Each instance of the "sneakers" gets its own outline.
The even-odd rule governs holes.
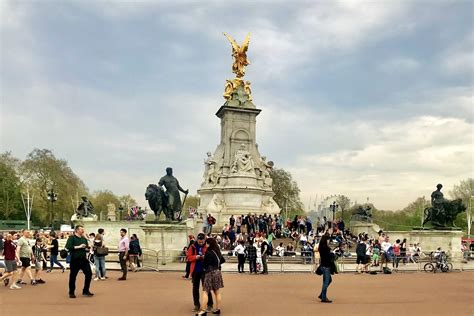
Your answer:
[[[5,288],[7,286],[8,286],[10,280],[8,279],[10,278],[6,278],[3,280]]]
[[[17,280],[16,284],[18,285],[22,284],[25,285],[28,284],[20,279],[18,280]]]
[[[193,310],[191,311],[194,313],[196,313],[200,311],[200,307],[199,306],[195,306]]]
[[[90,297],[94,296],[94,294],[90,292],[83,292],[82,294],[83,296]]]
[[[41,284],[45,284],[46,282],[44,280],[40,279],[36,281],[37,283]]]
[[[21,289],[21,287],[16,284],[14,284],[10,286],[10,289],[14,290],[17,289]]]
[[[47,269],[46,272],[47,273],[51,273],[52,270],[51,269]]]
[[[106,277],[101,277],[100,280],[106,280]]]
[[[73,292],[73,294],[69,294],[69,298],[76,298],[76,296]]]
[[[97,277],[96,277],[92,280],[97,281],[100,279]]]
[[[35,286],[36,285],[39,283],[35,280],[31,280],[31,285]]]

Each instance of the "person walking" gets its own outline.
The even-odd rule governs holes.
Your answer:
[[[245,252],[244,241],[239,241],[239,242],[235,249],[235,253],[237,254],[238,260],[238,273],[244,273],[245,254]]]
[[[59,245],[56,234],[55,232],[51,232],[50,235],[51,241],[51,245],[47,246],[50,250],[50,267],[51,268],[46,271],[47,273],[51,272],[54,266],[54,264],[56,264],[61,268],[63,273],[64,273],[65,269],[63,265],[58,261],[59,247]]]
[[[220,308],[221,302],[221,293],[220,289],[224,287],[221,269],[221,265],[226,262],[221,253],[219,246],[214,238],[208,238],[206,241],[207,250],[204,256],[203,265],[204,272],[205,272],[203,285],[201,310],[195,315],[207,315],[207,310],[205,309],[207,305],[210,292],[212,292],[216,298],[215,305],[216,309],[212,311],[212,314],[220,314],[221,312]]]
[[[253,273],[257,274],[257,262],[256,264],[257,256],[257,250],[253,244],[253,240],[251,239],[249,239],[249,246],[245,248],[246,253],[249,263],[249,268],[250,274]]]
[[[203,284],[204,278],[203,264],[204,256],[207,250],[205,243],[206,238],[204,233],[199,233],[195,242],[188,247],[187,255],[187,259],[190,263],[190,274],[192,281],[192,288],[194,307],[193,312],[199,312],[201,309],[199,289],[200,285]],[[213,305],[212,295],[208,295],[209,299],[207,303],[207,311],[212,311]]]
[[[69,298],[76,298],[75,292],[77,275],[80,269],[83,272],[85,277],[83,290],[82,292],[83,296],[92,297],[94,294],[90,292],[90,285],[92,278],[92,273],[91,268],[89,262],[87,258],[88,246],[88,240],[84,236],[84,227],[81,225],[76,225],[74,232],[74,234],[69,237],[66,243],[66,249],[71,253],[70,265],[69,288]]]
[[[99,254],[98,248],[102,248],[105,247],[104,238],[103,239],[104,229],[100,228],[99,227],[98,232],[98,233],[95,237],[93,243],[93,247],[94,263],[96,267],[96,276],[93,281],[101,280],[105,280],[106,278],[105,254]]]
[[[24,274],[26,273],[30,279],[31,285],[36,285],[36,281],[34,279],[32,275],[31,268],[31,260],[33,256],[31,246],[29,245],[30,233],[28,230],[22,230],[22,237],[18,241],[16,250],[20,259],[21,263],[21,267],[20,276],[16,284],[28,284],[23,281]]]
[[[5,286],[8,286],[9,282],[9,278],[11,277],[12,281],[10,288],[11,290],[18,289],[22,288],[16,283],[17,275],[17,262],[20,262],[20,259],[18,255],[14,241],[16,238],[14,233],[7,233],[5,237],[4,246],[3,252],[5,261],[6,272],[0,279],[0,281],[4,282]]]
[[[43,240],[40,238],[36,238],[36,241],[32,248],[33,258],[33,263],[35,267],[35,277],[34,275],[35,284],[42,284],[46,283],[45,281],[41,279],[41,273],[43,266],[43,262],[47,260],[45,259],[44,254],[44,249]]]
[[[126,280],[127,276],[127,267],[126,262],[128,254],[129,248],[129,240],[127,236],[127,230],[123,228],[120,231],[121,239],[118,246],[119,258],[122,273],[122,277],[118,278],[119,281],[123,281]]]
[[[327,298],[327,290],[332,281],[332,277],[331,277],[333,265],[331,251],[328,244],[329,234],[325,233],[320,239],[318,251],[320,255],[320,263],[321,269],[323,273],[323,279],[322,290],[318,298],[324,303],[332,303],[332,301]]]
[[[131,269],[133,272],[137,272],[138,260],[138,258],[142,255],[142,251],[140,245],[139,240],[136,234],[133,234],[130,239],[129,248],[129,262]]]

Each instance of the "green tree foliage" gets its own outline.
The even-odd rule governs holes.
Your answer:
[[[351,202],[349,198],[347,196],[343,195],[338,195],[335,201],[338,206],[338,210],[336,213],[336,218],[343,218],[343,219],[345,223],[349,223],[351,216],[350,206]]]
[[[455,221],[455,225],[464,229],[466,229],[468,234],[470,234],[472,225],[472,204],[474,197],[474,178],[469,178],[466,180],[462,180],[457,186],[456,184],[451,192],[450,190],[450,196],[454,199],[461,199],[466,207],[466,212],[458,215]]]
[[[25,218],[24,211],[21,199],[21,191],[22,187],[19,175],[18,174],[18,168],[20,164],[20,161],[12,156],[10,152],[7,152],[0,155],[0,219],[11,219],[24,220]]]
[[[54,222],[64,222],[73,214],[75,207],[74,200],[77,194],[82,195],[87,192],[87,188],[80,178],[76,175],[68,165],[66,160],[56,158],[51,150],[45,149],[35,149],[28,154],[27,158],[20,166],[20,172],[25,184],[32,188],[35,194],[35,199],[33,203],[33,210],[32,215],[33,221],[41,225],[48,225]],[[58,199],[52,206],[48,199],[47,192],[52,189],[58,194]]]
[[[272,189],[275,194],[274,199],[280,208],[282,213],[286,216],[292,218],[296,215],[304,215],[303,205],[299,196],[300,190],[296,182],[292,179],[292,175],[287,171],[283,169],[274,168],[271,174],[273,181]]]
[[[112,191],[108,190],[100,190],[94,192],[89,198],[94,207],[94,211],[96,215],[100,217],[101,213],[103,218],[105,218],[108,209],[107,206],[110,202],[116,206],[117,210],[120,204],[120,199]],[[123,204],[126,212],[127,204]],[[133,199],[131,197],[123,196],[129,199]],[[130,204],[130,207],[137,205],[135,204]]]

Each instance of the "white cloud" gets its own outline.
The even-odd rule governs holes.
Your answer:
[[[416,60],[411,58],[404,57],[400,57],[398,58],[394,58],[389,60],[385,63],[379,65],[379,68],[383,71],[387,73],[407,73],[412,72],[416,70],[420,67],[420,63]]]

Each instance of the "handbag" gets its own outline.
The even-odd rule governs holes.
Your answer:
[[[108,247],[97,247],[96,250],[96,254],[100,256],[107,256],[109,254],[109,250]]]
[[[315,271],[315,274],[320,276],[321,274],[322,276],[323,272],[321,266],[319,265]]]

